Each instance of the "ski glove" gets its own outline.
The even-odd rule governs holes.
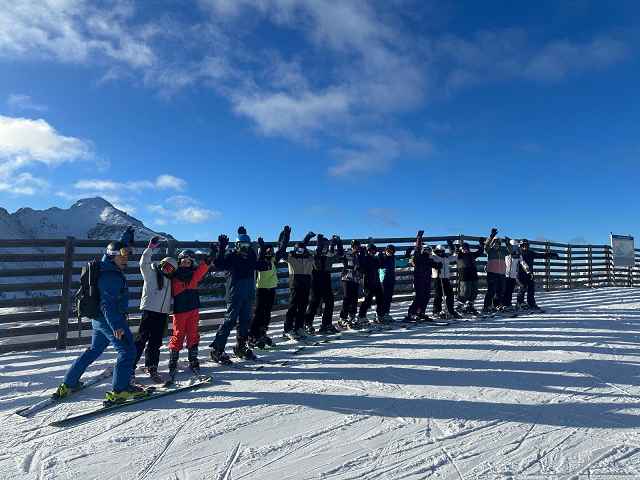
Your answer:
[[[221,235],[218,238],[219,249],[223,250],[228,246],[229,242],[229,238],[225,235]]]
[[[159,236],[155,236],[150,239],[148,244],[148,248],[153,249],[157,248],[159,245],[160,241],[160,237]]]

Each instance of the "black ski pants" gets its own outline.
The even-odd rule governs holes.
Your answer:
[[[164,333],[167,328],[168,318],[168,314],[156,312],[148,310],[143,310],[141,321],[138,332],[135,339],[136,355],[134,365],[134,371],[143,351],[145,351],[145,367],[158,367],[160,352]]]
[[[524,303],[525,293],[527,297],[527,302],[528,306],[532,307],[536,306],[535,295],[535,284],[534,279],[529,276],[525,276],[521,275],[519,278],[519,289],[517,297],[517,303],[520,304]]]
[[[431,296],[431,277],[427,273],[417,274],[419,275],[414,274],[413,282],[414,288],[414,298],[408,310],[408,315],[411,316],[424,314]]]
[[[484,301],[484,309],[486,310],[492,307],[497,307],[501,305],[502,299],[504,293],[505,275],[495,273],[491,272],[487,272],[487,290]]]
[[[513,303],[512,301],[515,288],[517,283],[516,279],[512,278],[505,278],[505,285],[503,297],[502,301],[502,305],[506,307],[511,307]]]
[[[371,285],[365,286],[364,291],[364,300],[360,306],[359,313],[359,317],[366,317],[367,313],[373,302],[374,296],[376,303],[376,312],[379,318],[383,315],[383,291],[382,286],[380,282],[376,282]]]
[[[340,318],[343,320],[356,315],[358,303],[359,289],[360,286],[359,283],[350,281],[342,281],[343,291],[343,299],[342,308],[340,314]]]
[[[454,293],[449,279],[437,278],[435,281],[435,292],[433,306],[433,312],[435,316],[442,311],[442,304],[443,296],[445,297],[447,310],[450,314],[454,314]]]
[[[305,317],[305,325],[313,326],[314,318],[321,304],[324,303],[321,327],[327,327],[331,325],[332,321],[334,305],[334,297],[331,279],[331,273],[327,271],[313,271],[311,286],[311,299]]]
[[[381,311],[382,315],[386,315],[390,313],[391,303],[392,303],[395,286],[395,278],[391,277],[390,279],[385,278],[382,284],[383,294],[382,307]]]
[[[290,284],[290,288],[289,307],[286,313],[284,328],[285,332],[296,330],[304,327],[305,314],[308,306],[311,283],[311,275],[296,274],[292,278]]]
[[[252,337],[257,339],[267,334],[268,330],[276,294],[276,288],[258,288],[256,291],[256,303],[255,312],[250,326],[249,335]]]

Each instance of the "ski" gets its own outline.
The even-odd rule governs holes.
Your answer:
[[[65,401],[79,392],[104,380],[112,376],[113,372],[113,367],[109,366],[97,375],[90,378],[84,382],[76,389],[71,392],[68,396],[61,398],[56,396],[55,393],[47,398],[29,406],[16,410],[14,413],[26,418],[30,417],[41,411]]]
[[[212,377],[207,377],[196,382],[184,385],[178,384],[166,387],[150,388],[147,396],[142,397],[126,401],[121,403],[107,404],[103,404],[101,407],[49,423],[50,426],[61,427],[86,420],[118,410],[126,407],[162,397],[198,388],[211,383]]]

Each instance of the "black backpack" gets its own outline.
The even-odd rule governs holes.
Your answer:
[[[98,279],[100,271],[100,263],[97,259],[87,263],[82,269],[80,277],[80,287],[76,293],[75,297],[76,301],[76,306],[78,318],[85,317],[93,319],[98,318],[100,314],[100,298],[98,286]]]

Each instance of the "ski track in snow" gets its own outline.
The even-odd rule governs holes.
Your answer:
[[[548,312],[507,318],[460,322],[447,327],[423,326],[362,334],[348,334],[331,342],[307,347],[304,355],[291,356],[284,352],[265,352],[266,359],[290,359],[288,366],[268,364],[260,371],[236,370],[211,371],[220,382],[203,389],[146,403],[143,411],[132,408],[65,428],[49,427],[48,423],[94,404],[107,386],[92,387],[76,402],[66,402],[25,420],[10,413],[17,408],[43,398],[57,383],[80,348],[63,352],[34,352],[0,355],[0,433],[0,469],[3,479],[103,478],[174,479],[418,479],[473,480],[503,478],[524,479],[640,478],[640,341],[640,290],[609,288],[539,293],[539,302]],[[115,356],[109,351],[94,368],[104,368]],[[274,318],[274,337],[283,324]],[[407,304],[391,312],[400,317]],[[161,361],[166,366],[165,349]]]

